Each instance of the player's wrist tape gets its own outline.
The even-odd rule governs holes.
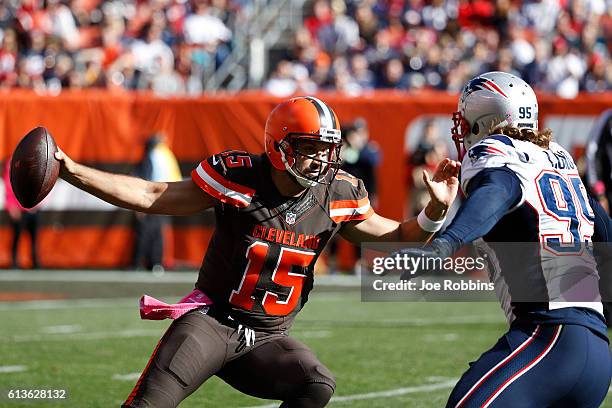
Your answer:
[[[436,221],[430,219],[426,214],[425,209],[423,209],[417,217],[417,222],[421,229],[428,232],[435,232],[439,231],[442,227],[446,219],[446,217]]]

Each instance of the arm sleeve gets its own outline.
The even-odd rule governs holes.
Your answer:
[[[512,171],[505,167],[483,169],[471,180],[467,188],[469,195],[460,208],[453,221],[439,238],[450,243],[454,252],[465,243],[471,242],[487,234],[505,214],[522,200],[522,190],[520,180]]]

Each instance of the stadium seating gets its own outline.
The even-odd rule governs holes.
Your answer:
[[[564,97],[574,97],[579,91],[596,92],[610,90],[612,82],[610,51],[612,32],[612,13],[604,0],[317,0],[313,1],[297,0],[159,0],[155,1],[51,0],[13,0],[0,3],[0,87],[32,88],[40,92],[58,93],[65,88],[143,89],[166,95],[193,95],[225,89],[263,88],[278,96],[332,89],[351,95],[361,94],[376,88],[408,90],[435,89],[456,92],[467,79],[484,71],[501,70],[519,74],[538,90],[554,92]]]

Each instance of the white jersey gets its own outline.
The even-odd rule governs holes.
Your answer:
[[[524,302],[516,296],[520,285],[529,285],[528,290],[536,293],[539,285],[550,310],[576,306],[590,308],[602,313],[601,299],[599,294],[596,262],[588,245],[594,232],[594,214],[589,202],[586,190],[580,178],[575,164],[569,153],[557,143],[552,142],[547,150],[529,142],[520,141],[501,135],[492,135],[473,145],[463,160],[461,172],[461,188],[468,196],[468,187],[471,180],[484,169],[506,167],[519,178],[522,190],[522,197],[485,238],[485,241],[508,242],[527,242],[540,243],[541,248],[530,261],[523,260],[520,252],[514,259],[502,259],[501,250],[496,256],[492,254],[490,246],[482,243],[480,249],[491,253],[490,277],[509,320],[513,319],[511,302]],[[523,265],[517,272],[516,266],[510,267],[513,263]]]

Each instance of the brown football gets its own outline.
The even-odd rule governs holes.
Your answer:
[[[36,127],[23,137],[17,146],[12,156],[10,168],[10,177],[11,185],[16,197],[22,206],[26,208],[32,208],[42,201],[52,189],[59,175],[60,163],[54,156],[57,146],[53,138],[45,127]]]

